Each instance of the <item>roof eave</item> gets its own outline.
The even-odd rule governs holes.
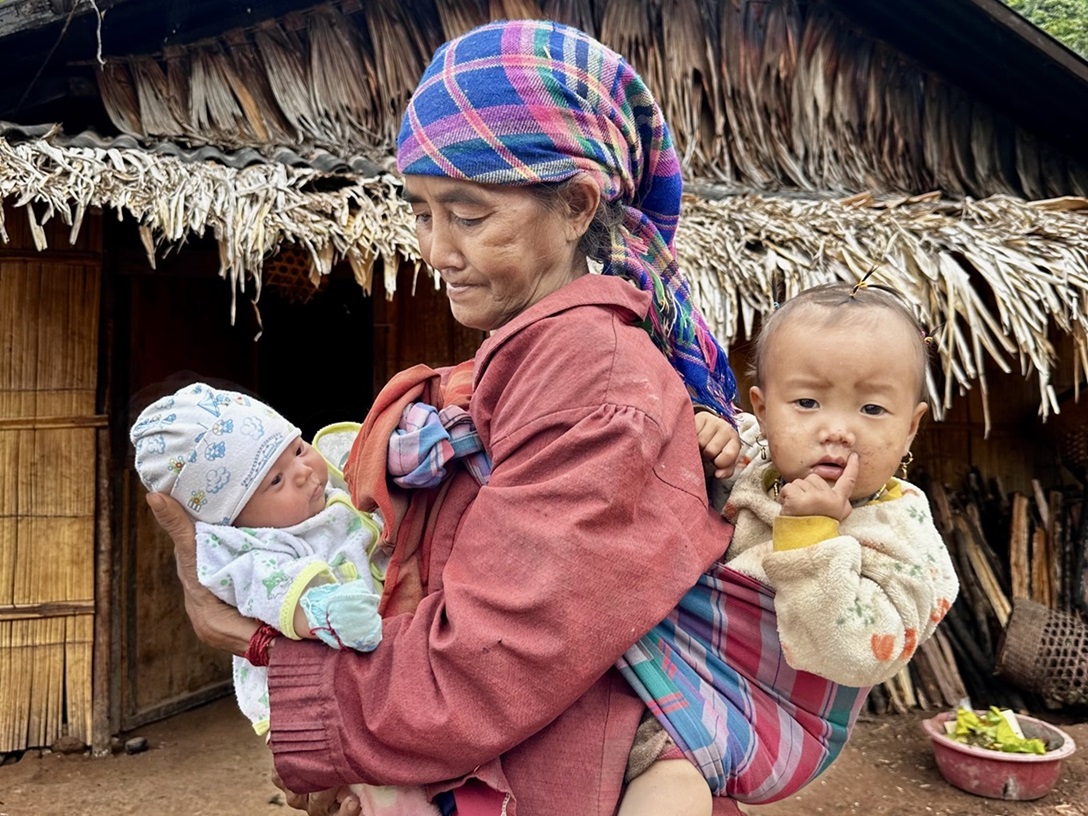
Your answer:
[[[948,78],[1011,119],[1027,127],[1072,158],[1088,160],[1088,142],[1083,135],[1088,129],[1088,62],[998,0],[821,0],[839,11],[845,17],[924,66]]]

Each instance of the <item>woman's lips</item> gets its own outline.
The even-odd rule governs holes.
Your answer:
[[[452,298],[463,294],[467,292],[472,288],[472,284],[466,283],[453,283],[446,281],[447,296]]]

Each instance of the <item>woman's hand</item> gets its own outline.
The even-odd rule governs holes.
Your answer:
[[[296,794],[287,789],[281,778],[273,773],[272,782],[285,793],[285,803],[293,809],[305,811],[310,816],[359,816],[361,807],[358,799],[347,786],[309,794]]]
[[[198,638],[207,645],[238,655],[243,655],[258,625],[256,621],[244,617],[235,609],[216,597],[198,581],[196,570],[196,551],[195,526],[178,502],[170,496],[159,493],[149,493],[147,502],[157,521],[174,543],[178,575],[184,591],[185,609]]]

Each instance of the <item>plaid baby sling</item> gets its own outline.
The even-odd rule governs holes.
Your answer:
[[[715,795],[728,796],[742,802],[756,804],[772,802],[793,794],[827,768],[843,748],[869,690],[842,686],[812,674],[793,670],[785,661],[777,631],[773,592],[767,587],[721,563],[703,575],[669,616],[641,639],[619,660],[619,669],[686,756],[700,769]]]

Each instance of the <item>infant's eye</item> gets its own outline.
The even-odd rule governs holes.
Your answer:
[[[270,483],[270,486],[274,486],[280,483],[283,479],[282,474],[276,474]]]
[[[862,412],[867,415],[874,416],[878,416],[884,414],[885,410],[882,406],[874,404],[868,404],[862,407]]]
[[[813,409],[819,406],[816,400],[811,398],[800,398],[794,402],[799,408],[806,409]]]

